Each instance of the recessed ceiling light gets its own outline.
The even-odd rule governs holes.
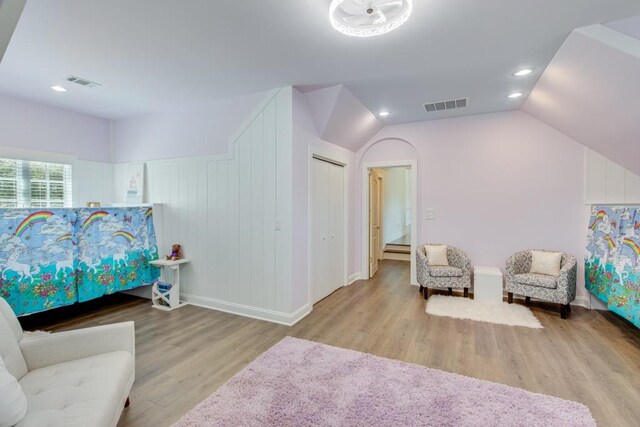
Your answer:
[[[522,69],[514,73],[514,76],[520,77],[528,75],[532,73],[533,71],[533,69],[525,68],[527,69]]]
[[[380,113],[379,111],[379,116],[384,117],[391,115],[389,111],[381,111]]]
[[[67,89],[63,87],[58,85],[53,85],[55,86],[51,86],[51,89],[57,92],[66,92],[67,90]]]
[[[508,95],[508,98],[514,99],[516,98],[520,98],[523,94],[522,92],[515,92]]]

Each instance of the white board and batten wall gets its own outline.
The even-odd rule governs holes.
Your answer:
[[[114,168],[112,164],[107,163],[77,160],[73,164],[72,172],[73,188],[73,202],[74,206],[86,206],[88,202],[99,202],[103,205],[107,205],[113,203],[114,199]]]
[[[594,151],[587,148],[585,150],[585,204],[640,204],[640,177],[630,172],[614,162],[606,158]]]
[[[310,181],[310,231],[310,281],[311,303],[314,304],[344,285],[345,251],[344,185],[345,175],[343,166],[318,158],[313,158],[311,162]]]
[[[189,303],[242,315],[291,325],[311,311],[309,303],[301,307],[292,307],[291,297],[292,199],[292,104],[291,88],[285,88],[276,92],[257,109],[230,142],[229,153],[213,156],[170,159],[146,162],[146,202],[162,204],[163,220],[162,240],[165,246],[175,243],[183,244],[184,255],[191,260],[181,273],[181,299]],[[123,188],[128,164],[115,164],[115,188]],[[166,252],[169,247],[162,247],[160,253]],[[124,193],[115,195],[122,199]]]

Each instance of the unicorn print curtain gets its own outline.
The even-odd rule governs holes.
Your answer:
[[[152,283],[159,277],[159,271],[148,262],[157,258],[157,249],[152,217],[152,209],[147,207],[132,208],[27,210],[23,209],[0,209],[0,295],[8,301],[17,315],[27,314],[89,300],[118,291],[130,289]]]
[[[72,242],[73,226],[76,220],[76,211],[64,209],[40,210],[4,209],[0,212],[0,295],[8,301],[17,315],[45,310],[55,307],[71,304],[77,301],[75,278],[74,247]]]
[[[587,289],[600,299],[605,302],[610,310],[624,317],[640,328],[640,208],[617,206],[613,207],[601,206],[593,206],[588,234],[587,252],[585,260],[585,276]]]
[[[78,270],[77,283],[78,301],[82,302],[97,298],[103,295],[134,288],[152,283],[159,277],[159,270],[148,263],[157,258],[157,251],[155,235],[151,218],[153,209],[145,207],[131,208],[81,209],[77,211],[76,233]]]

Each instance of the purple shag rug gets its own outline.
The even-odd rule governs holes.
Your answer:
[[[287,337],[264,353],[181,419],[175,426],[449,426],[564,426],[596,426],[595,422],[588,408],[582,404],[482,380],[304,340]]]

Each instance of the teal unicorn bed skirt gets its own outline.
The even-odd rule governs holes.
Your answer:
[[[153,212],[151,207],[131,207],[125,208],[37,209],[0,209],[0,295],[8,301],[17,315],[23,315],[90,300],[119,291],[126,290],[153,283],[159,276],[158,269],[150,265],[150,261],[157,259],[158,252],[153,224]]]
[[[640,208],[625,206],[593,206],[588,233],[587,254],[585,260],[585,276],[586,288],[598,298],[605,302],[610,310],[627,319],[636,326],[640,328]]]

